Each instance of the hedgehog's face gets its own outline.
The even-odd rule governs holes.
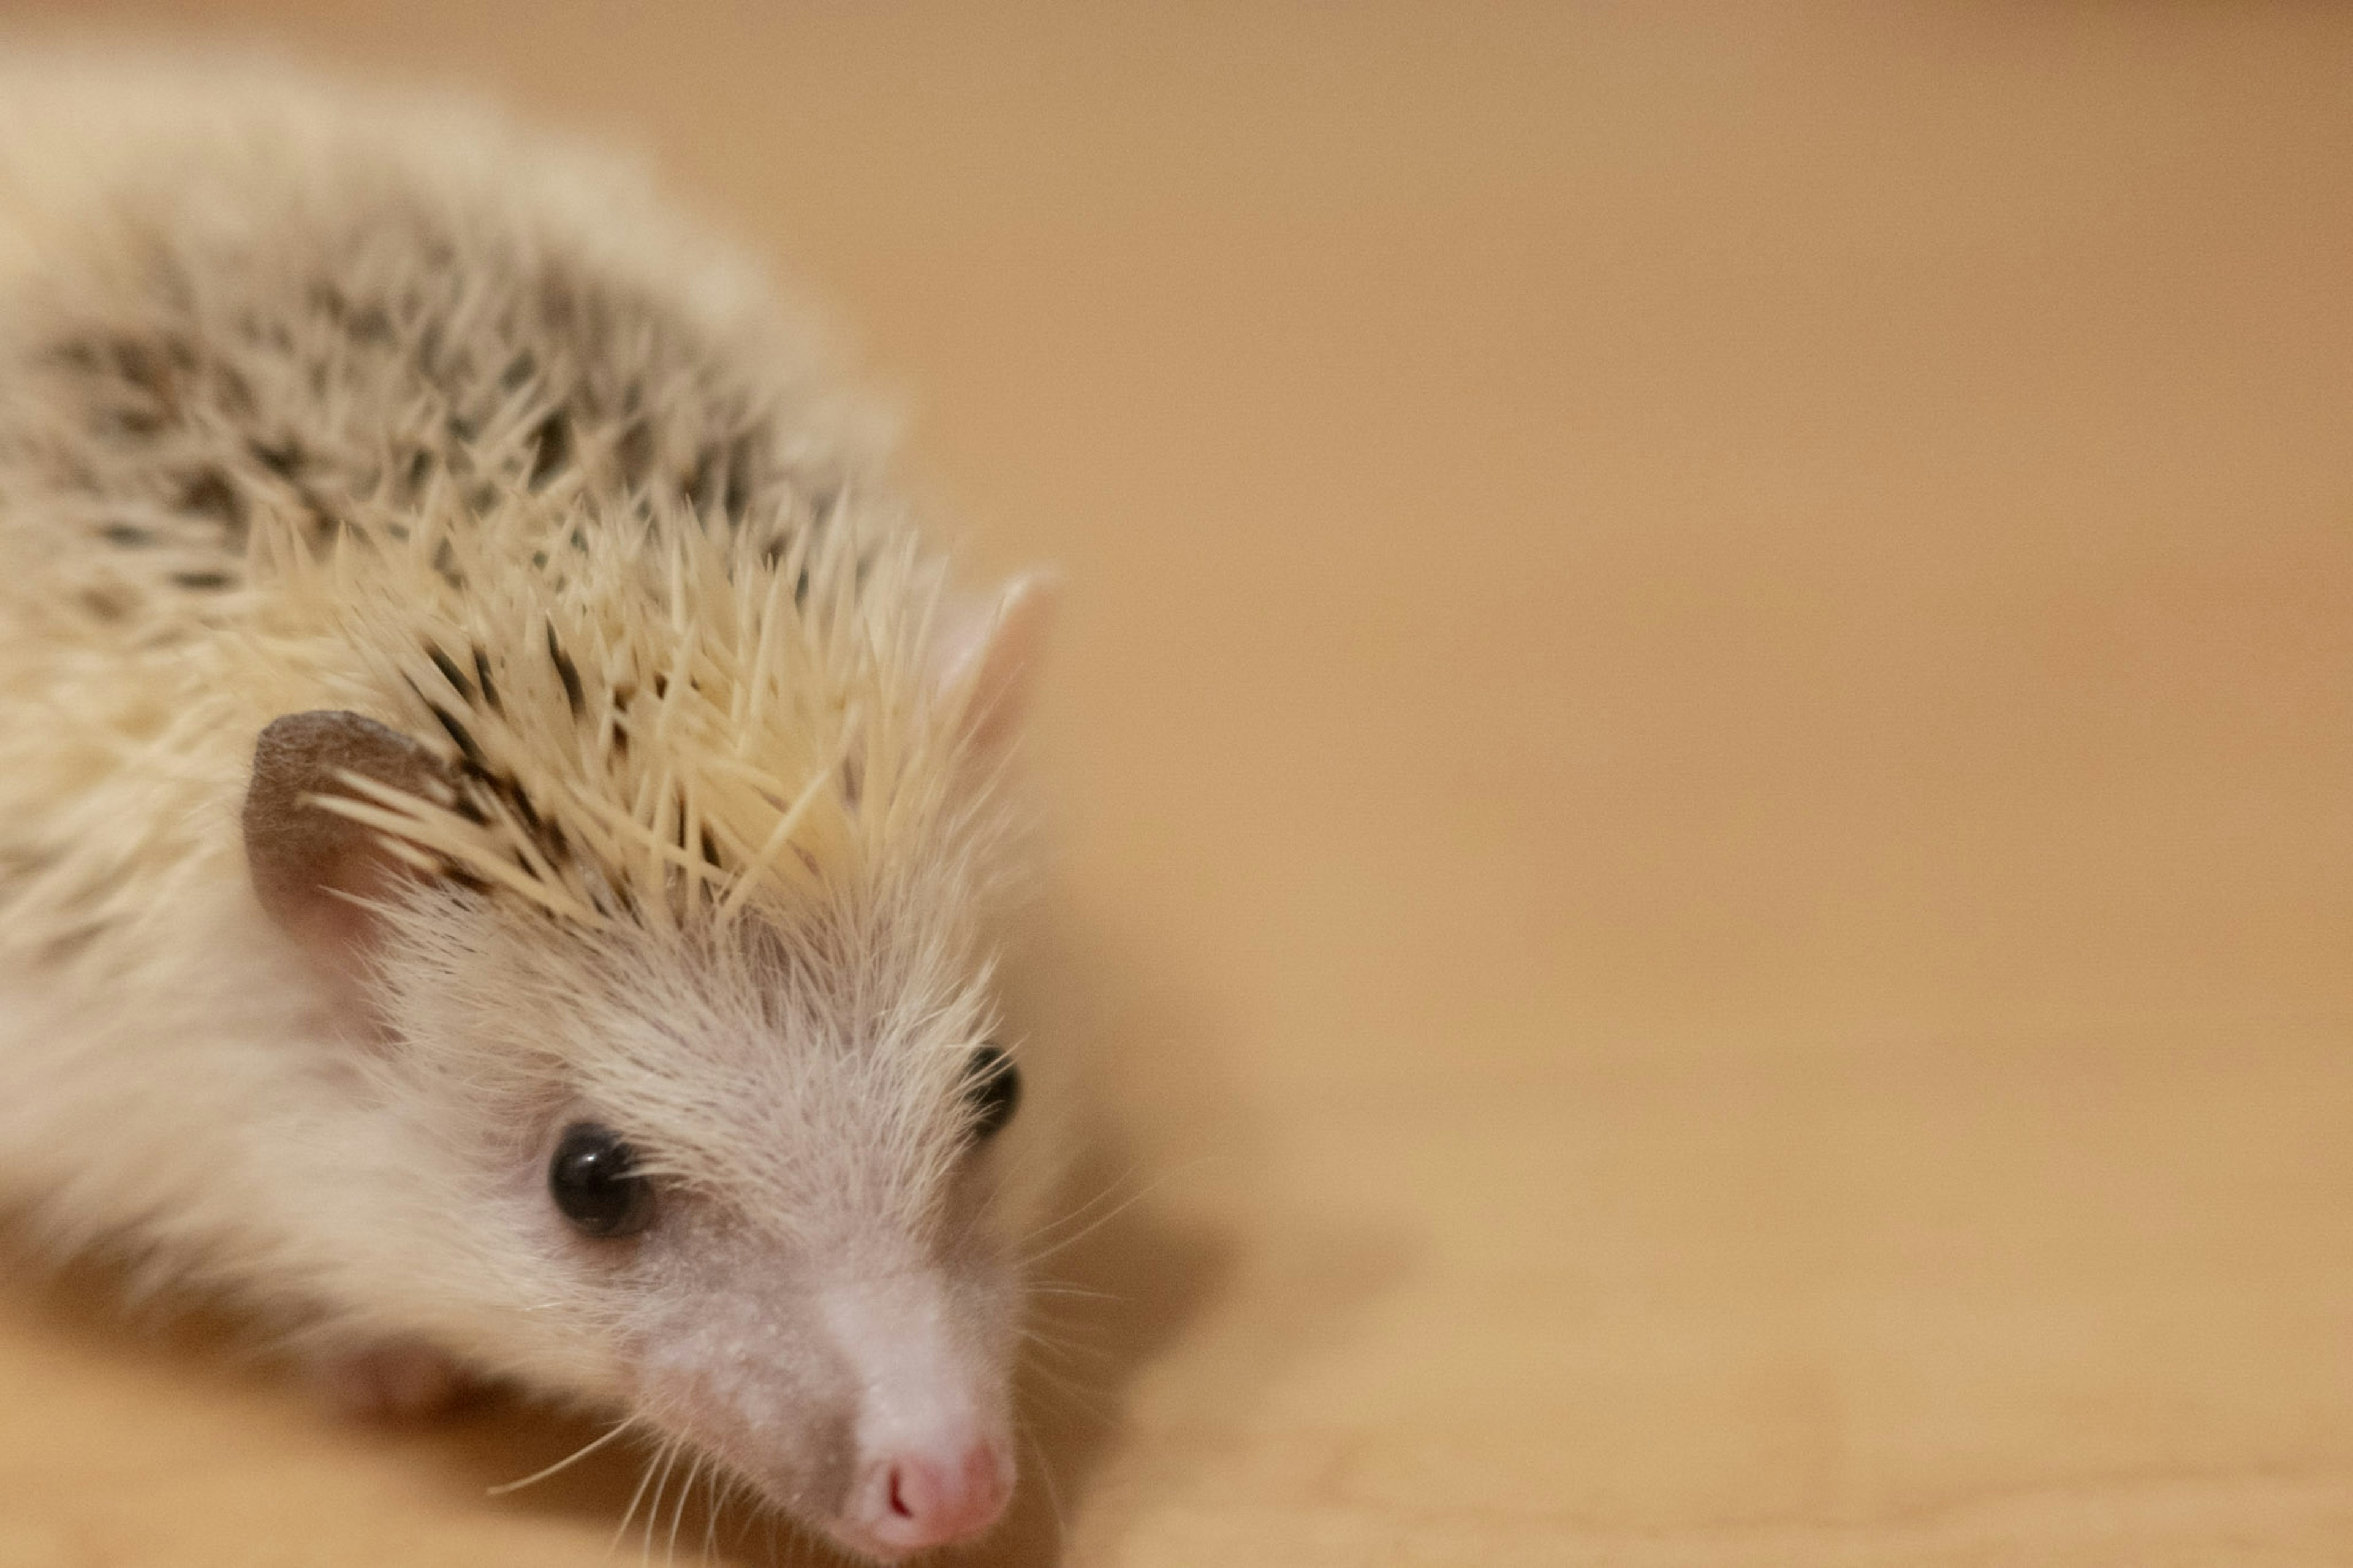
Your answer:
[[[411,789],[409,742],[345,713],[282,720],[263,737],[246,820],[256,885],[272,913],[326,955],[377,1043],[364,1054],[353,1116],[321,1131],[322,1202],[336,1207],[333,1303],[379,1331],[418,1337],[543,1391],[625,1405],[666,1447],[730,1475],[851,1550],[881,1560],[967,1538],[995,1522],[1014,1485],[1009,1389],[1021,1308],[1014,1184],[1029,1123],[1017,1050],[997,1034],[972,901],[976,867],[964,844],[799,898],[683,920],[617,920],[593,931],[467,886],[401,874],[348,819],[298,806],[355,772]]]
[[[596,1001],[573,1011],[559,1104],[543,1116],[528,1173],[535,1188],[533,1247],[574,1293],[602,1302],[607,1342],[639,1415],[752,1480],[769,1497],[857,1551],[882,1558],[963,1538],[995,1521],[1014,1481],[1008,1388],[1019,1306],[1010,1217],[999,1198],[1019,1129],[1020,1068],[989,1036],[987,997],[968,968],[934,963],[945,932],[873,930],[865,953],[853,957],[817,927],[786,934],[763,926],[743,945],[640,939],[598,950]]]
[[[882,1559],[968,1537],[996,1521],[1014,1484],[1008,1389],[1022,1303],[1015,1254],[1021,1225],[1006,1191],[1029,1127],[1018,1058],[994,1037],[982,975],[941,955],[959,950],[943,924],[902,936],[861,919],[823,919],[792,931],[750,924],[723,935],[570,934],[470,894],[438,891],[404,909],[381,975],[391,1033],[375,1081],[413,1189],[425,1171],[449,1194],[427,1205],[442,1300],[418,1303],[445,1341],[549,1388],[624,1399],[653,1431],[753,1483],[766,1497],[857,1552]],[[842,950],[844,923],[870,932],[862,955]]]

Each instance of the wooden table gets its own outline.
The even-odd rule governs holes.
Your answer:
[[[1059,561],[1072,599],[1035,748],[1060,821],[1056,873],[1018,981],[1033,1031],[1098,1068],[1101,1187],[1139,1201],[1057,1261],[1108,1303],[1057,1300],[1071,1345],[1032,1405],[1050,1468],[987,1561],[1187,1567],[2353,1563],[2353,13],[2323,9],[1925,6],[1827,12],[1450,5],[395,6],[253,2],[115,10],[135,36],[264,37],[371,69],[459,75],[557,119],[652,145],[687,197],[814,280],[920,412],[914,448],[987,566]],[[482,1492],[562,1453],[582,1429],[511,1409],[408,1432],[339,1426],[287,1379],[224,1356],[202,1327],[141,1327],[82,1278],[0,1289],[0,1564],[591,1564],[606,1548],[637,1472],[625,1456],[496,1501]],[[724,1560],[766,1561],[756,1528]]]

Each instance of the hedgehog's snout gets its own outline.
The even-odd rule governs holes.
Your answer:
[[[637,1380],[640,1415],[726,1462],[778,1505],[852,1552],[886,1563],[984,1533],[1004,1514],[1016,1485],[1006,1326],[997,1292],[937,1267],[908,1266],[788,1285],[757,1266],[729,1286],[674,1299],[670,1321],[651,1336]]]
[[[856,1454],[849,1489],[831,1532],[852,1549],[885,1560],[969,1539],[989,1529],[1002,1514],[1014,1489],[1015,1468],[1009,1421],[1000,1381],[954,1318],[949,1299],[910,1279],[839,1289],[827,1297],[823,1315],[861,1391],[852,1430]]]

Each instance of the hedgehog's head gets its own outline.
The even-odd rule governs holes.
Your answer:
[[[430,834],[385,832],[393,794],[468,819],[521,811],[565,824],[508,779],[470,806],[462,760],[349,712],[297,713],[263,731],[245,816],[248,859],[264,908],[317,957],[345,1013],[351,1104],[311,1132],[320,1294],[361,1332],[427,1339],[482,1369],[557,1394],[625,1405],[646,1428],[862,1554],[885,1560],[978,1533],[1000,1515],[1014,1481],[1009,1382],[1022,1308],[1017,1187],[1035,1173],[1016,1044],[998,1031],[976,904],[991,868],[980,801],[1039,631],[1043,595],[1018,588],[965,637],[935,627],[928,641],[938,704],[971,777],[900,805],[888,852],[859,853],[854,834],[756,887],[698,883],[692,860],[738,859],[751,827],[677,835],[677,900],[649,899],[613,872],[572,880],[599,918],[571,920],[438,854]],[[514,710],[528,682],[494,649],[480,671]],[[872,774],[848,784],[851,812],[879,810]]]

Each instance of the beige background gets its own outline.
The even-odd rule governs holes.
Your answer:
[[[1063,829],[1035,1016],[1101,1054],[1125,1148],[1101,1167],[1145,1200],[1058,1261],[1113,1302],[1057,1301],[1075,1348],[1034,1407],[1057,1496],[1035,1479],[993,1561],[1166,1566],[2353,1563],[2353,12],[2316,7],[1876,6],[1848,12],[1546,5],[351,5],[287,4],[107,8],[132,36],[266,37],[333,62],[484,83],[553,119],[650,145],[684,196],[814,282],[915,412],[915,450],[987,566],[1060,562],[1072,598],[1037,740]],[[579,1431],[496,1410],[422,1433],[351,1429],[185,1330],[124,1328],[92,1281],[0,1288],[0,1563],[48,1564],[594,1563],[635,1479],[624,1458],[497,1502],[481,1492],[560,1454]]]

